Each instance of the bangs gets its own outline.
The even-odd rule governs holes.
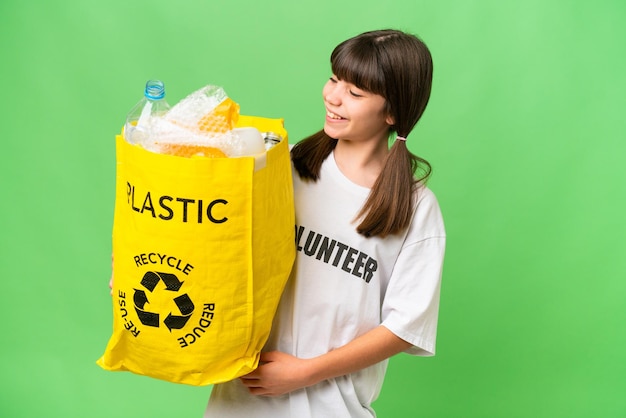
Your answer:
[[[376,45],[366,40],[357,41],[352,39],[337,46],[331,55],[331,67],[333,74],[341,80],[348,82],[363,90],[386,97],[384,89],[385,83],[384,77],[380,68]]]

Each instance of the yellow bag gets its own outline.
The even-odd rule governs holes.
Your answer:
[[[120,135],[116,139],[117,164],[115,216],[113,230],[113,247],[115,275],[113,291],[113,332],[104,354],[97,362],[104,370],[126,371],[178,383],[205,385],[227,381],[248,373],[257,367],[260,351],[268,337],[279,299],[291,269],[295,255],[293,192],[287,135],[282,120],[240,116],[238,126],[254,126],[262,132],[276,132],[284,139],[268,151],[263,158],[185,158],[152,153],[127,143]]]

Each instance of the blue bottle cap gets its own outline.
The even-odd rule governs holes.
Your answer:
[[[145,92],[145,97],[152,100],[157,100],[165,98],[165,92],[164,83],[159,80],[150,80],[146,83]]]

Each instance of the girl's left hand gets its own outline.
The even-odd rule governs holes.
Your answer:
[[[252,372],[239,378],[248,389],[250,393],[254,395],[271,396],[277,396],[285,394],[301,388],[309,386],[315,383],[312,377],[312,371],[308,360],[299,358],[279,351],[271,351],[273,352],[261,353],[259,367]]]

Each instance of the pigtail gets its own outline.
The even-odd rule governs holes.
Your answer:
[[[319,179],[322,164],[327,157],[331,154],[337,144],[337,140],[331,138],[322,130],[306,138],[294,145],[291,151],[291,156],[294,167],[302,179],[316,181]]]
[[[370,192],[369,196],[357,217],[360,221],[356,231],[367,237],[378,236],[383,238],[388,235],[396,234],[406,229],[412,220],[415,188],[418,183],[425,183],[430,175],[432,170],[430,164],[425,160],[411,153],[406,146],[406,142],[396,140],[390,149],[381,172]]]

